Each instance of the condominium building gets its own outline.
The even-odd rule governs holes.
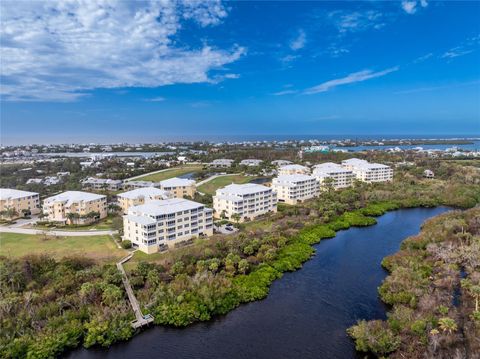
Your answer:
[[[251,167],[253,167],[260,166],[263,161],[258,159],[245,159],[240,162],[240,165]]]
[[[155,200],[142,205],[130,207],[127,215],[124,216],[124,240],[130,240],[134,246],[146,253],[154,253],[199,236],[211,236],[213,233],[213,213],[212,209],[206,208],[203,204],[188,200],[177,198],[163,200]]]
[[[159,183],[157,183],[150,181],[126,181],[125,183],[124,181],[123,187],[126,189],[135,189],[139,188],[156,187],[160,187]]]
[[[82,186],[84,189],[105,190],[117,191],[123,188],[123,181],[121,180],[106,179],[90,177],[82,181]]]
[[[119,202],[120,206],[122,209],[123,213],[127,213],[128,209],[133,206],[141,205],[154,200],[162,200],[172,198],[173,196],[170,192],[153,187],[146,187],[132,190],[127,192],[121,193],[117,195]]]
[[[287,160],[275,160],[271,162],[272,165],[278,167],[280,167],[292,164],[292,162]]]
[[[47,215],[47,219],[51,221],[69,223],[73,222],[71,217],[72,214],[76,216],[75,221],[82,223],[87,223],[92,221],[92,220],[105,218],[107,215],[107,196],[79,191],[67,191],[62,193],[45,199],[43,205],[43,212]],[[94,212],[98,212],[98,217],[86,217]]]
[[[289,175],[302,174],[306,175],[310,173],[310,169],[307,167],[301,165],[295,164],[289,164],[291,165],[286,165],[278,168],[278,175]]]
[[[352,170],[357,179],[369,183],[374,182],[378,182],[391,181],[393,178],[393,169],[389,166],[381,164],[375,163],[369,163],[368,161],[355,158],[342,161],[342,166],[347,169]]]
[[[232,184],[217,190],[215,196],[213,196],[213,204],[215,212],[215,216],[220,218],[224,216],[230,219],[235,219],[235,215],[239,215],[239,221],[243,221],[254,218],[267,213],[277,211],[277,198],[275,193],[271,188],[261,185],[249,183],[247,184]]]
[[[15,216],[12,212],[12,217],[21,216],[32,214],[36,214],[40,212],[40,201],[38,193],[19,190],[14,189],[0,188],[0,212],[11,210],[9,211],[18,213]]]
[[[299,174],[292,174],[290,175],[281,175],[273,179],[272,184],[272,188],[276,193],[279,202],[282,202],[293,205],[318,196],[319,194],[319,184],[315,177],[309,175]]]
[[[234,160],[230,159],[214,159],[210,164],[211,167],[220,168],[230,168],[234,162]]]
[[[175,196],[173,197],[182,198],[188,196],[192,198],[194,197],[196,189],[196,182],[193,180],[181,178],[173,178],[158,182],[161,189],[171,192]]]
[[[318,181],[321,187],[325,187],[328,182],[336,189],[348,187],[352,185],[355,176],[352,170],[344,168],[344,167],[338,164],[330,162],[315,165],[313,171],[313,175]]]

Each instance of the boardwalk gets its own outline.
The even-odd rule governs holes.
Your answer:
[[[134,294],[127,275],[122,265],[133,257],[134,251],[116,264],[118,269],[122,275],[122,281],[124,285],[130,303],[134,312],[136,318],[131,324],[133,328],[137,329],[149,324],[153,322],[154,318],[150,315],[144,316],[141,311],[139,303]]]

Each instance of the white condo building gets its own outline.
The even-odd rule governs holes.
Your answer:
[[[135,247],[148,254],[157,252],[164,249],[170,248],[179,243],[184,242],[196,237],[205,236],[211,236],[213,233],[213,213],[212,209],[206,208],[203,204],[188,200],[179,198],[174,198],[165,200],[155,200],[142,205],[130,207],[127,214],[124,217],[124,240],[130,240]]]
[[[291,175],[282,175],[272,180],[272,188],[277,194],[278,201],[293,205],[318,196],[319,194],[319,184],[315,177],[302,174],[295,174]]]
[[[369,183],[374,182],[378,182],[391,181],[393,178],[393,169],[389,166],[383,164],[375,163],[369,163],[368,161],[355,158],[342,161],[342,166],[347,169],[352,170],[357,179]]]
[[[146,187],[144,188],[140,188],[125,192],[117,195],[120,206],[122,209],[123,213],[127,213],[128,209],[133,206],[141,205],[154,200],[160,200],[173,198],[173,193],[154,187]]]
[[[315,165],[313,171],[313,175],[318,181],[321,187],[325,185],[326,181],[331,181],[332,186],[336,189],[348,187],[352,185],[355,176],[352,170],[335,163],[329,162]]]
[[[289,164],[291,165],[287,165],[279,167],[278,171],[278,175],[287,175],[302,174],[306,175],[310,174],[310,169],[307,167],[301,165],[295,164]]]
[[[277,211],[277,198],[275,193],[271,188],[261,185],[249,183],[245,184],[232,184],[217,190],[215,196],[213,196],[213,204],[216,217],[221,217],[223,212],[227,218],[232,219],[233,215],[238,214],[240,217],[239,221],[243,221],[254,218],[267,213]]]

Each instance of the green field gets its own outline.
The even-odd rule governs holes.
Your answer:
[[[114,261],[126,255],[126,251],[118,248],[110,236],[97,236],[59,237],[39,235],[31,235],[12,233],[0,233],[0,255],[5,256],[20,257],[32,254],[47,254],[57,258],[74,255],[92,258],[103,261]]]
[[[207,194],[213,195],[217,189],[233,183],[238,184],[243,184],[249,182],[259,177],[255,177],[240,175],[230,175],[226,176],[218,177],[204,184],[197,188],[198,191]]]
[[[171,178],[180,176],[188,173],[195,172],[202,170],[203,166],[201,165],[184,165],[182,166],[173,168],[157,173],[140,177],[134,180],[143,181],[151,181],[156,182]]]

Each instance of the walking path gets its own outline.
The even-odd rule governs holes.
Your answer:
[[[32,229],[24,228],[20,228],[0,226],[0,233],[13,233],[33,235],[44,234],[55,236],[67,237],[86,236],[114,235],[118,233],[118,231],[112,230],[101,230],[79,231],[71,231],[49,230]]]
[[[125,263],[133,257],[135,251],[132,252],[116,264],[117,268],[121,272],[122,276],[122,281],[124,285],[130,303],[135,315],[136,319],[130,323],[134,329],[136,329],[153,322],[154,318],[149,314],[145,316],[142,314],[139,303],[134,294],[127,275],[123,267],[124,262]]]

